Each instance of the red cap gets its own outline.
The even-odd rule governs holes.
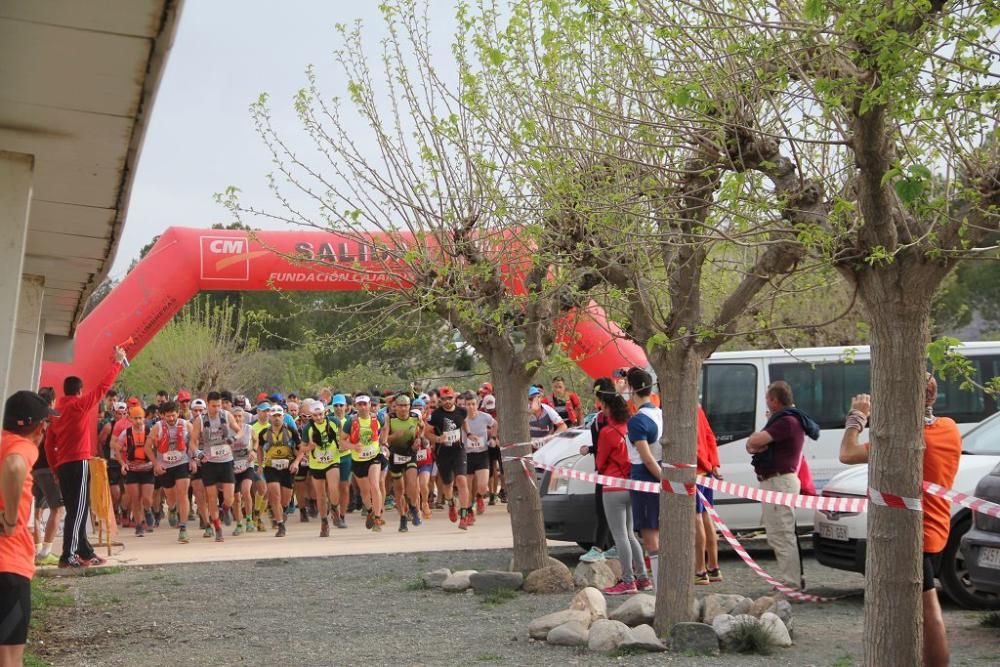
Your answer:
[[[261,392],[257,394],[256,400],[258,403],[264,401],[268,400],[268,394],[265,392]]]
[[[445,385],[438,388],[438,393],[440,397],[455,397],[455,391],[449,386]]]
[[[177,395],[177,401],[191,401],[191,393],[185,390],[180,390]]]
[[[141,402],[138,397],[132,396],[127,399],[126,403],[129,408],[134,407],[141,406]]]
[[[489,394],[493,393],[493,387],[491,383],[487,382],[481,385],[478,392],[482,395]]]

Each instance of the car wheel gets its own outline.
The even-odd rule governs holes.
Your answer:
[[[972,583],[965,565],[965,560],[960,548],[961,539],[971,527],[971,516],[965,516],[952,527],[947,545],[942,555],[941,569],[938,575],[943,589],[955,603],[966,609],[1000,609],[1000,595],[978,591]]]

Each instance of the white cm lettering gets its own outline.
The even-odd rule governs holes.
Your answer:
[[[221,254],[235,254],[244,252],[244,239],[239,239],[225,240],[220,239],[209,242],[209,249],[212,253]]]

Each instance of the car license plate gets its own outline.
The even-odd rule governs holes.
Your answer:
[[[819,523],[819,533],[821,537],[832,540],[845,542],[849,540],[848,535],[848,526],[825,523]]]
[[[980,566],[995,569],[1000,569],[1000,548],[994,548],[984,547],[980,550],[978,562]]]

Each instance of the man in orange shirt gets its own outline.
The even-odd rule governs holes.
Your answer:
[[[6,400],[3,421],[3,430],[0,436],[0,667],[11,667],[22,664],[24,648],[26,643],[31,611],[31,579],[35,573],[33,537],[28,527],[32,501],[32,481],[31,470],[39,455],[39,448],[50,416],[57,414],[50,409],[47,401],[37,394],[29,391],[18,391]]]
[[[925,492],[923,496],[923,585],[924,665],[936,667],[949,665],[949,648],[944,620],[934,585],[934,580],[950,531],[950,502],[946,499],[930,495]],[[951,418],[934,416],[932,408],[937,396],[937,385],[932,375],[926,374],[923,480],[951,489],[958,469],[962,447],[961,434],[956,423]],[[839,456],[841,463],[852,464],[867,463],[869,459],[869,443],[859,444],[859,437],[866,424],[871,411],[871,398],[867,393],[854,397],[846,422]]]

